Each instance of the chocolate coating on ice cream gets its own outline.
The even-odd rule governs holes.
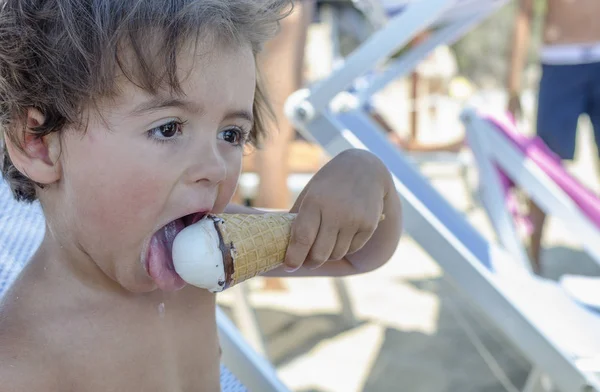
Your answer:
[[[219,248],[222,254],[223,264],[225,275],[225,281],[219,281],[218,284],[220,286],[224,289],[229,288],[232,282],[235,268],[232,253],[235,249],[233,243],[227,244],[225,243],[221,229],[221,225],[223,224],[223,220],[219,217],[212,215],[207,216],[213,220],[214,226],[218,236],[219,240]]]

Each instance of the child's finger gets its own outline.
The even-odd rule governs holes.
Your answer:
[[[304,262],[303,266],[310,269],[316,269],[328,260],[335,246],[338,234],[338,230],[337,225],[326,225],[322,219],[316,239],[308,255],[308,259]]]
[[[361,231],[357,233],[356,233],[353,238],[350,246],[348,250],[347,254],[351,254],[358,251],[359,250],[366,244],[374,232],[370,231]]]
[[[385,220],[385,214],[382,213],[376,222],[362,224],[364,225],[357,230],[358,231],[354,235],[350,246],[348,250],[347,254],[351,254],[361,249],[369,240],[374,233],[378,226],[381,221]]]
[[[292,272],[298,269],[306,259],[318,234],[319,227],[321,222],[321,218],[319,210],[305,208],[296,217],[291,229],[290,240],[284,263],[286,272]]]
[[[355,230],[348,228],[343,228],[338,234],[334,249],[333,250],[330,257],[330,260],[340,260],[344,258],[349,252],[350,247],[354,236]]]

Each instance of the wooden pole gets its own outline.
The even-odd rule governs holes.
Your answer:
[[[281,209],[288,209],[292,203],[287,184],[287,180],[289,173],[289,146],[295,135],[295,130],[284,114],[284,107],[285,101],[292,93],[300,88],[305,46],[308,24],[312,15],[312,5],[310,1],[296,3],[293,13],[282,21],[281,29],[277,36],[266,44],[264,52],[260,55],[259,62],[266,87],[266,91],[273,107],[276,118],[276,122],[270,124],[269,137],[265,142],[262,150],[255,152],[255,162],[260,181],[257,197],[254,204],[258,207]]]
[[[281,22],[281,29],[277,36],[266,44],[265,49],[258,60],[265,82],[266,92],[274,110],[276,122],[270,124],[269,137],[265,141],[262,149],[254,153],[256,169],[260,179],[257,196],[254,202],[255,207],[279,209],[289,209],[293,203],[287,183],[289,172],[289,158],[290,144],[295,136],[295,130],[292,125],[287,119],[284,112],[284,105],[286,100],[290,95],[301,87],[304,51],[308,26],[312,17],[312,10],[313,6],[311,0],[295,3],[294,12]],[[283,284],[280,279],[266,278],[265,288],[273,290],[284,290]]]
[[[409,115],[409,141],[402,146],[405,150],[415,152],[438,152],[443,151],[454,152],[458,152],[461,148],[463,144],[463,139],[446,143],[429,144],[425,145],[419,143],[418,139],[419,127],[419,106],[418,102],[420,97],[420,91],[421,83],[425,81],[421,79],[417,69],[411,73],[410,82],[410,97],[412,104]],[[416,36],[409,45],[413,46],[418,44],[430,36],[430,31],[424,31]]]
[[[413,71],[411,74],[410,83],[411,86],[410,91],[410,98],[412,104],[410,114],[410,133],[409,142],[411,145],[417,143],[418,133],[418,123],[419,113],[418,109],[419,89],[419,75],[417,71]]]

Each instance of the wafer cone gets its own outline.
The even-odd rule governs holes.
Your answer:
[[[297,214],[291,213],[280,213],[250,214],[220,214],[211,216],[214,222],[220,238],[220,247],[222,252],[225,272],[225,283],[223,289],[233,286],[258,275],[269,271],[283,264],[291,235],[291,226]],[[385,220],[385,215],[381,214],[380,221]]]
[[[290,213],[268,213],[264,214],[220,214],[215,216],[216,227],[220,233],[222,240],[222,250],[231,255],[231,259],[224,254],[226,280],[224,288],[230,287],[251,278],[276,268],[283,263],[290,238],[291,226],[296,214]]]

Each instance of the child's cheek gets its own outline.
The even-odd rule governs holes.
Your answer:
[[[88,211],[90,218],[94,220],[94,226],[102,232],[97,235],[117,242],[130,241],[134,242],[148,235],[160,222],[157,221],[165,204],[167,196],[159,178],[134,170],[128,170],[127,175],[124,170],[98,183],[93,192],[89,197],[95,206]]]
[[[227,178],[224,181],[219,188],[219,194],[213,210],[214,213],[221,213],[231,201],[238,186],[241,173],[242,161],[241,156],[232,156],[228,162]]]
[[[123,225],[131,227],[136,226],[136,222],[143,225],[154,225],[158,224],[157,217],[161,215],[162,210],[165,206],[168,193],[164,184],[162,184],[159,178],[138,173],[138,175],[133,175],[116,185],[119,194],[117,198],[113,200],[116,205],[114,209],[120,212],[115,218],[123,223]]]

